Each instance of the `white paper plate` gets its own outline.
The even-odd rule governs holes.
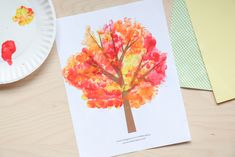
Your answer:
[[[37,69],[45,60],[50,52],[55,38],[56,28],[56,19],[54,9],[51,0],[1,0],[0,3],[1,8],[0,15],[0,78],[0,84],[4,84],[14,82],[23,78],[27,76]],[[16,13],[16,9],[22,6],[30,8],[34,11],[34,19],[30,24],[23,26],[18,25],[18,23],[13,21],[12,18]],[[2,59],[2,55],[1,48],[2,50],[2,45],[6,40],[11,40],[15,41],[16,51],[12,57],[13,64],[10,65]]]

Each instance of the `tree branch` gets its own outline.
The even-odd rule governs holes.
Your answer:
[[[132,47],[131,46],[139,39],[136,40],[129,45],[130,41],[128,41],[128,43],[124,51],[122,46],[122,50],[123,52],[119,60],[118,59],[118,63],[121,75],[122,78],[121,78],[123,81],[123,85],[124,83],[124,82],[121,69],[121,65],[124,59],[124,57],[128,49]]]
[[[103,50],[103,45],[100,34],[97,35],[99,35],[100,45],[101,43],[101,47]]]
[[[99,33],[99,38],[101,45],[101,47],[96,40],[90,32],[89,33],[90,36],[100,49],[103,51],[103,46],[100,34]],[[119,71],[115,65],[114,65],[112,61],[110,61],[110,63],[109,63],[118,75],[119,75],[120,72]],[[103,53],[107,61],[108,60],[109,61],[109,58],[106,53]]]
[[[102,51],[103,47],[99,45],[99,44],[93,35],[89,32],[88,33],[93,40]],[[102,44],[102,43],[101,42],[101,44]]]
[[[159,62],[156,64],[148,71],[142,76],[139,78],[142,79],[144,78],[151,73],[161,62]]]
[[[131,88],[126,91],[129,92],[135,88],[138,84],[137,82],[136,84],[134,84]],[[141,79],[146,82],[148,82],[152,84],[152,85],[155,84],[151,81],[145,78]]]
[[[118,54],[114,40],[111,28],[110,26],[110,35],[112,40],[113,46],[114,51],[116,55],[115,58],[118,63],[118,67],[116,67],[115,64],[114,66],[112,61],[111,64],[114,69],[118,75],[119,77],[120,85],[123,86],[124,82],[124,81],[121,69],[121,65],[119,64],[118,55]]]
[[[154,83],[152,81],[145,78],[143,78],[143,81],[151,83],[153,86]]]
[[[139,73],[139,72],[141,69],[141,65],[143,61],[143,54],[141,58],[141,59],[138,65],[133,77],[130,83],[131,86],[134,82]]]
[[[96,61],[95,61],[93,57],[92,57],[88,54],[87,54],[91,60],[92,60],[93,64],[87,63],[90,65],[101,70],[102,74],[103,74],[107,77],[112,80],[116,83],[119,84],[119,79],[114,75],[107,71]]]
[[[129,89],[126,91],[128,92],[132,91],[138,84],[137,83],[135,84]]]
[[[123,53],[122,54],[119,60],[120,65],[123,61],[125,55],[129,48],[131,48],[131,46],[132,46],[140,39],[138,38],[130,44],[131,40],[129,41],[128,42],[126,47],[125,48],[125,49],[122,48]]]
[[[126,51],[130,48],[128,48],[134,33],[134,31],[131,35],[131,37],[126,46],[125,49],[122,47],[122,54],[119,60],[120,65],[121,64],[124,58]]]
[[[132,42],[128,47],[127,49],[131,48],[139,39],[138,37],[137,39]]]
[[[143,67],[149,63],[148,62],[144,63],[141,67],[141,68],[145,68]]]
[[[147,81],[147,79],[145,77],[149,75],[160,63],[159,61],[158,63],[153,66],[152,68],[139,78],[137,79],[139,80],[144,80],[151,83],[153,83],[149,80]],[[127,90],[129,92],[135,88],[138,84],[139,83],[136,83],[132,85],[131,83],[131,88]],[[137,78],[138,74],[136,77]]]
[[[111,25],[110,28],[110,34],[112,41],[114,53],[116,54],[115,58],[117,62],[118,60],[118,52],[117,52],[114,40],[111,28]],[[118,68],[112,63],[114,62],[111,62],[112,66],[117,73],[119,73],[120,68]],[[107,60],[108,58],[108,56],[106,55]]]
[[[110,27],[110,34],[112,41],[113,47],[115,54],[117,54],[115,57],[117,60],[117,58],[118,52],[117,52],[114,40],[111,28],[111,25]]]
[[[122,63],[126,52],[127,50],[128,45],[129,46],[130,41],[128,41],[127,45],[124,50],[123,46],[122,48],[122,52],[121,56],[119,60],[119,63]]]

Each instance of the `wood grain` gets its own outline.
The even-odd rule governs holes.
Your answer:
[[[47,60],[38,70],[28,77],[18,82],[12,84],[0,86],[0,157],[79,157],[75,139],[63,81],[61,75],[61,71],[57,54],[54,46]],[[182,89],[183,96],[192,137],[192,142],[133,153],[120,156],[123,157],[198,157],[235,157],[235,102],[233,101],[220,105],[216,105],[212,92],[194,90]],[[135,0],[54,0],[57,16],[61,17],[122,4],[134,1]],[[169,24],[170,18],[171,4],[172,0],[165,0],[165,6]]]

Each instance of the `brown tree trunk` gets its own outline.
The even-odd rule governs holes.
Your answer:
[[[127,100],[126,97],[128,93],[127,91],[124,91],[122,94],[124,108],[126,121],[128,132],[129,133],[136,132],[135,122],[134,121],[131,108],[128,98]]]

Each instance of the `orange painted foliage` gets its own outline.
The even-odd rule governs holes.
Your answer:
[[[113,107],[120,108],[126,99],[129,103],[130,107],[134,108],[138,108],[150,101],[157,92],[159,87],[166,78],[166,54],[161,52],[157,48],[157,42],[150,32],[149,32],[139,23],[127,18],[115,22],[111,21],[101,29],[95,32],[91,31],[90,27],[87,27],[85,34],[84,47],[79,53],[72,55],[69,59],[66,67],[64,68],[63,73],[65,80],[71,85],[83,91],[83,98],[87,100],[88,107],[93,108],[106,108]]]

